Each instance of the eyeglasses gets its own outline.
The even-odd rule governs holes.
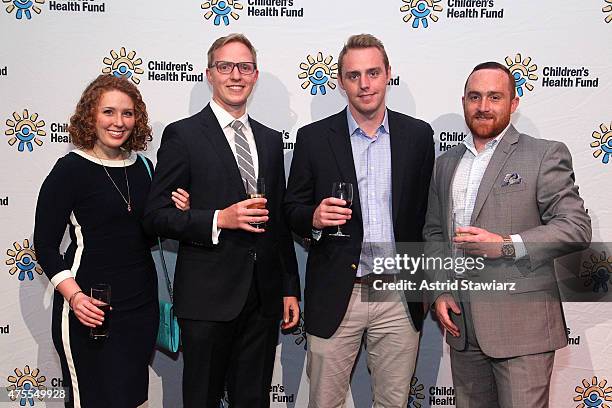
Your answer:
[[[212,66],[216,67],[217,71],[222,74],[228,74],[232,73],[235,67],[237,67],[239,72],[244,75],[250,75],[254,73],[256,69],[256,63],[252,62],[237,62],[237,63],[226,61],[217,61],[212,64]]]

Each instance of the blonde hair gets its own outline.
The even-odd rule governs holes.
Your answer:
[[[233,33],[226,36],[219,38],[213,42],[207,53],[207,57],[208,61],[207,64],[208,68],[212,68],[214,61],[214,51],[224,46],[229,43],[236,42],[242,43],[244,45],[248,48],[252,55],[254,64],[257,64],[257,60],[256,51],[252,44],[245,35],[238,33]]]

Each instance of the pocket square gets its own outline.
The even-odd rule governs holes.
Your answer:
[[[521,176],[517,173],[510,173],[506,174],[502,183],[502,187],[508,186],[516,184],[521,184],[522,180]]]

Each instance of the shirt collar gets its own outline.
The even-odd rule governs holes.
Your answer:
[[[485,150],[491,149],[495,150],[499,142],[503,137],[506,133],[510,126],[510,122],[503,131],[497,136],[493,139],[489,141],[485,144]],[[475,155],[479,155],[474,145],[473,136],[470,131],[464,140],[463,143],[469,151]]]
[[[354,118],[348,106],[346,109],[347,113],[347,117],[349,132],[349,136],[352,136],[357,130],[361,130],[358,124]],[[388,118],[388,111],[389,110],[385,109],[385,114],[381,125],[377,128],[377,132],[382,130],[382,133],[389,133]],[[366,134],[362,132],[364,135]]]
[[[248,113],[245,109],[245,114],[236,119],[228,112],[213,100],[211,98],[210,106],[218,122],[222,129],[224,129],[230,125],[234,120],[238,120],[242,123],[245,128],[250,128],[248,118]]]

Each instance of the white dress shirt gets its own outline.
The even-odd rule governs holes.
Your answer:
[[[456,169],[452,184],[452,198],[453,212],[457,218],[457,226],[471,226],[471,218],[479,188],[486,169],[500,141],[510,126],[509,124],[499,135],[486,143],[484,148],[480,153],[476,150],[471,132],[464,140],[463,143],[467,148]],[[515,247],[515,259],[521,259],[527,255],[527,250],[519,234],[510,235]]]
[[[234,120],[238,120],[243,124],[242,131],[248,142],[255,172],[255,179],[258,179],[258,157],[256,145],[253,133],[248,120],[248,114],[246,111],[240,118],[235,118],[212,99],[210,103],[211,108],[218,122],[222,129],[234,156],[236,158],[235,136],[235,132],[231,125]],[[221,230],[217,225],[218,214],[220,210],[215,210],[212,226],[212,243],[216,245],[219,241],[219,237]]]

